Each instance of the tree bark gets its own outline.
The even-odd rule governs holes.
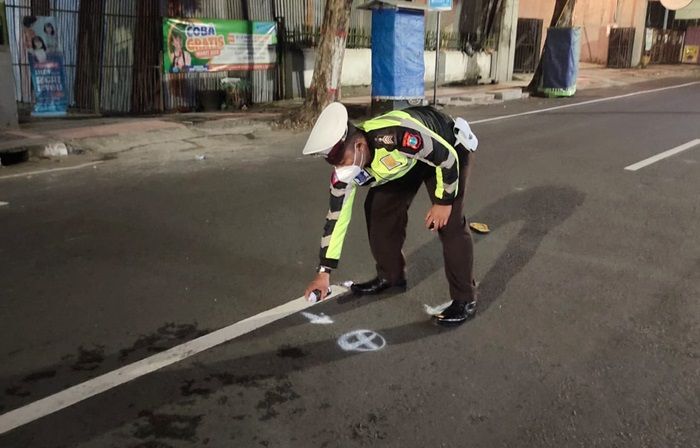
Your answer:
[[[552,18],[549,27],[573,27],[573,14],[576,2],[576,0],[555,0],[555,5]],[[528,91],[532,94],[538,94],[537,90],[542,77],[542,61],[545,55],[546,47],[545,48],[538,63],[533,77],[527,88]]]
[[[320,41],[317,47],[312,83],[307,91],[305,100],[301,114],[297,114],[294,120],[296,125],[303,126],[311,126],[325,106],[332,102],[340,99],[340,81],[342,65],[348,31],[352,0],[327,0],[324,13],[323,25],[321,30]]]

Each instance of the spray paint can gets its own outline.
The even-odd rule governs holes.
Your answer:
[[[308,297],[307,300],[312,303],[316,303],[320,301],[321,301],[321,291],[317,289],[311,292]],[[327,291],[327,293],[326,297],[332,293],[330,286]]]

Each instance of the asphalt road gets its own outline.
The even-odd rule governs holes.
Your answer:
[[[480,120],[681,83],[689,80],[665,80],[618,90],[585,91],[572,100],[535,100],[450,111],[473,121],[481,145],[466,200],[469,219],[489,224],[493,233],[475,237],[476,265],[482,297],[477,318],[454,330],[432,326],[422,307],[448,301],[439,241],[420,225],[429,203],[422,191],[412,207],[406,248],[410,288],[406,293],[378,298],[346,298],[317,305],[308,311],[333,323],[320,326],[299,313],[0,435],[0,447],[344,447],[367,446],[416,447],[700,447],[700,145],[631,173],[624,167],[700,137],[700,84],[495,121]],[[306,135],[278,131],[257,137],[259,146],[223,160],[123,163],[118,159],[93,168],[0,181],[0,240],[0,415],[299,297],[313,274],[327,203],[328,168],[322,161],[299,157]],[[361,194],[335,281],[368,279],[374,274],[360,204]],[[348,346],[376,351],[347,351]]]

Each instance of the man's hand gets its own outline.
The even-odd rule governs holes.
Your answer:
[[[444,205],[434,204],[428,212],[426,216],[425,221],[426,228],[436,231],[444,227],[447,223],[452,209],[452,205]]]
[[[310,294],[315,290],[320,291],[320,300],[324,300],[327,294],[328,290],[330,286],[330,273],[320,272],[316,276],[312,282],[308,285],[305,291],[304,296],[308,299]]]

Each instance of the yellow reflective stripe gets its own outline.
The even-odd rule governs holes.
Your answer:
[[[438,199],[443,199],[444,193],[442,170],[440,167],[436,167],[436,184],[435,197]]]
[[[353,187],[347,195],[346,199],[343,204],[339,217],[334,227],[326,253],[326,258],[331,259],[338,260],[340,257],[344,240],[351,217],[355,193],[357,188]]]

